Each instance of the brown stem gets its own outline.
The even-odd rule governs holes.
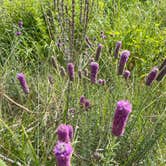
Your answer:
[[[31,111],[27,108],[23,106],[16,102],[7,95],[5,94],[3,94],[3,98],[4,97],[9,101],[17,106],[21,108],[25,111],[29,113],[35,113]]]

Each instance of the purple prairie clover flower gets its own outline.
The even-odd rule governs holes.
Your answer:
[[[119,51],[122,46],[122,42],[121,41],[117,41],[115,48],[114,55],[115,58],[117,58],[119,53]]]
[[[18,30],[16,33],[16,36],[20,36],[21,34],[20,30],[19,32]]]
[[[98,84],[103,85],[105,84],[105,80],[101,79],[99,79],[98,82]]]
[[[57,164],[57,166],[71,166],[71,159],[73,151],[73,149],[70,143],[60,142],[58,142],[54,148],[54,149],[53,151],[56,158]]]
[[[130,76],[130,71],[129,70],[125,70],[123,74],[124,78],[127,80]]]
[[[156,79],[157,81],[161,81],[164,77],[166,74],[166,64],[162,69],[158,75]]]
[[[102,44],[98,44],[97,51],[96,49],[96,54],[95,61],[98,61],[103,47]]]
[[[90,107],[90,101],[87,99],[85,99],[84,103],[85,109],[91,108]]]
[[[23,26],[23,21],[19,21],[18,24],[19,28],[22,28]]]
[[[97,79],[97,76],[99,68],[99,64],[95,62],[91,62],[90,66],[91,70],[91,81],[92,83],[96,83]]]
[[[17,78],[19,81],[21,85],[24,92],[24,93],[28,94],[29,92],[29,88],[25,78],[25,75],[23,73],[19,73],[18,75],[17,73]]]
[[[58,140],[62,142],[66,142],[66,143],[70,142],[69,131],[69,129],[67,125],[63,124],[62,124],[58,126],[57,130]]]
[[[68,63],[67,66],[67,70],[69,75],[70,81],[73,81],[74,79],[74,64],[72,63]]]
[[[117,102],[117,106],[115,112],[113,120],[112,129],[112,134],[118,137],[118,136],[122,136],[124,133],[127,122],[129,115],[132,111],[132,106],[129,101],[122,100]]]
[[[130,55],[130,51],[126,50],[124,50],[121,54],[121,55],[118,68],[118,75],[122,75],[123,73],[124,68],[127,61]]]
[[[84,105],[86,99],[85,96],[81,96],[80,99],[80,105]]]
[[[155,79],[156,79],[158,72],[159,71],[157,67],[154,67],[150,72],[146,78],[146,80],[145,84],[148,86],[150,86]]]

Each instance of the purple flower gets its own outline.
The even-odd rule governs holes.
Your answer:
[[[156,79],[157,81],[161,81],[164,77],[166,74],[166,64],[162,69],[158,75]]]
[[[98,47],[97,47],[95,60],[98,61],[103,47],[101,44],[98,44]]]
[[[85,101],[86,97],[85,99],[85,96],[81,96],[80,99],[80,105],[84,105]]]
[[[125,130],[125,129],[129,115],[132,111],[132,106],[129,102],[129,101],[122,100],[118,102],[117,105],[116,110],[114,116],[112,127],[112,134],[118,137],[118,136],[122,136]]]
[[[73,149],[70,143],[60,142],[58,142],[54,148],[54,149],[53,151],[57,161],[57,166],[69,166],[72,164],[70,164],[73,151]]]
[[[29,92],[29,88],[26,81],[25,77],[23,73],[19,73],[18,75],[17,73],[17,79],[19,80],[21,85],[24,92],[24,93],[28,94]]]
[[[118,56],[119,51],[122,46],[122,42],[120,41],[119,40],[116,44],[115,50],[114,53],[114,57],[117,58]]]
[[[98,82],[98,84],[103,85],[105,84],[105,80],[99,79]]]
[[[129,70],[125,70],[123,74],[124,78],[127,80],[130,76],[130,71]]]
[[[62,142],[66,142],[66,143],[70,142],[69,131],[69,129],[67,125],[63,124],[59,125],[59,127],[57,129],[58,140]]]
[[[16,33],[16,36],[20,36],[21,34],[20,30],[19,32],[18,30]]]
[[[146,80],[145,84],[148,86],[150,86],[155,79],[156,79],[158,71],[158,68],[156,67],[154,67],[150,72],[146,78]]]
[[[62,142],[66,142],[67,143],[72,141],[73,135],[73,127],[70,125],[60,124],[62,125],[59,125],[57,129],[58,141]]]
[[[22,28],[23,26],[23,21],[19,21],[18,24],[19,28]]]
[[[75,80],[74,79],[74,67],[73,63],[68,63],[67,68],[70,80],[71,81]]]
[[[84,103],[85,109],[91,108],[90,107],[90,101],[87,99],[85,99]]]
[[[124,50],[121,55],[118,68],[118,74],[121,75],[123,74],[123,71],[126,63],[130,55],[130,51],[126,50]]]
[[[91,62],[90,66],[91,70],[91,81],[92,83],[96,83],[97,79],[97,75],[99,68],[99,64],[95,62]]]

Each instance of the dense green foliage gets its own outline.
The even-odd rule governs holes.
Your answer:
[[[145,77],[154,66],[159,66],[166,57],[166,16],[166,0],[161,0],[157,1],[151,0],[90,0],[88,5],[83,3],[81,11],[81,0],[76,0],[73,6],[71,0],[57,1],[59,4],[46,0],[3,0],[0,4],[0,163],[3,159],[7,165],[44,166],[50,166],[56,163],[53,153],[53,148],[57,140],[56,131],[58,125],[62,123],[72,124],[75,129],[74,141],[72,143],[74,149],[74,153],[72,159],[72,165],[90,166],[133,165],[163,165],[166,161],[166,148],[165,146],[166,136],[165,132],[166,128],[165,118],[166,104],[166,93],[165,78],[160,82],[154,81],[151,87],[147,87],[144,82]],[[132,104],[133,110],[129,119],[124,136],[117,138],[111,135],[112,121],[117,101],[127,98]],[[102,43],[103,47],[102,54],[99,61],[100,68],[98,77],[106,80],[106,85],[103,86],[91,84],[89,77],[78,78],[78,70],[89,69],[89,61],[95,54],[98,43]],[[116,42],[122,40],[122,49],[130,50],[131,54],[128,62],[126,68],[131,71],[131,78],[127,81],[122,77],[117,75],[117,66],[118,60],[114,58],[113,54]],[[66,67],[67,61],[72,61],[75,65],[75,80],[70,82],[67,75],[62,78],[60,66]],[[24,73],[30,89],[30,94],[26,95],[23,92],[15,75],[20,72]],[[86,111],[80,106],[79,101],[81,95],[85,95],[91,101],[91,108]],[[16,32],[19,31],[18,23],[21,19],[23,22],[22,34],[16,37]],[[50,62],[52,55],[56,58],[58,66],[56,70]],[[74,107],[76,111],[74,117],[69,116],[67,110]],[[47,79],[50,74],[53,78],[54,83],[52,86]],[[91,47],[88,46],[84,36],[88,36],[91,43]],[[101,30],[106,35],[105,39],[101,38]],[[24,107],[28,108],[32,113],[27,112]],[[58,43],[63,44],[58,47]],[[98,157],[95,155],[97,151]]]

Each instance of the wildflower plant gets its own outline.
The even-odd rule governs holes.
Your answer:
[[[17,79],[18,79],[23,90],[25,94],[28,94],[29,92],[29,88],[25,78],[25,75],[23,73],[19,73],[18,75],[17,73]]]

